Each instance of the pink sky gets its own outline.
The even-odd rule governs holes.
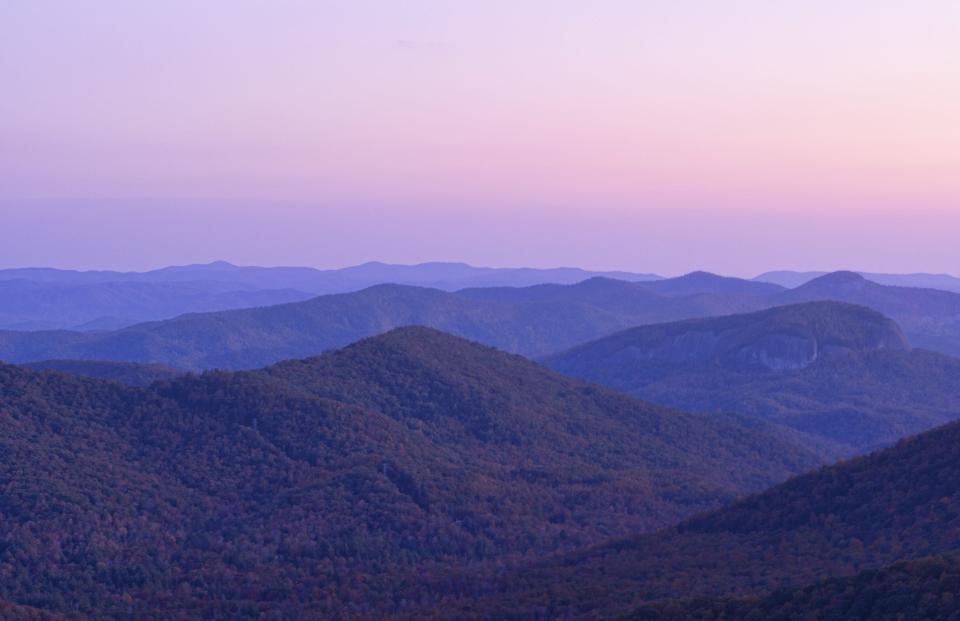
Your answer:
[[[960,271],[960,43],[960,4],[953,0],[657,1],[337,1],[169,0],[164,2],[8,0],[0,4],[0,207],[4,221],[22,232],[0,246],[0,263],[129,268],[220,258],[246,263],[334,266],[363,261],[467,260],[479,264],[577,265],[675,273],[697,268],[744,274],[775,268]]]

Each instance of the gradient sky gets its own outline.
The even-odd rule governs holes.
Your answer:
[[[267,0],[3,0],[0,4],[0,220],[0,264],[133,269],[224,258],[239,263],[338,266],[367,261],[463,260],[482,265],[571,265],[675,274],[697,268],[744,275],[777,268],[960,272],[960,3],[955,0],[647,0],[643,1]]]

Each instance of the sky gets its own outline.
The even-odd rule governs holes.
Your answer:
[[[747,276],[771,269],[855,269],[875,271],[960,273],[960,2],[953,0],[624,0],[379,0],[165,0],[159,3],[122,0],[3,0],[0,14],[0,266],[139,269],[220,259],[242,264],[340,266],[375,260],[409,263],[444,259],[496,266],[564,266],[677,274],[696,269]]]

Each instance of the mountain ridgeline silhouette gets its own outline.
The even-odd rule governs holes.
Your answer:
[[[679,278],[648,282],[631,282],[599,277],[571,285],[544,284],[527,287],[470,288],[454,292],[402,285],[380,285],[352,293],[321,296],[306,301],[265,307],[183,315],[172,319],[95,332],[47,331],[26,332],[0,331],[0,360],[16,363],[55,359],[107,360],[157,364],[190,370],[217,368],[239,369],[260,367],[288,358],[306,357],[405,325],[425,325],[526,356],[545,356],[633,326],[684,319],[742,313],[806,301],[836,300],[868,306],[896,320],[913,345],[947,353],[960,353],[960,294],[934,290],[890,287],[869,282],[854,273],[828,275],[792,290],[765,283],[695,273]]]
[[[576,268],[535,269],[531,268],[480,268],[461,263],[427,263],[416,265],[394,265],[376,262],[335,270],[322,270],[300,267],[242,267],[219,261],[213,263],[170,267],[145,272],[79,271],[42,268],[0,269],[0,329],[23,330],[69,329],[86,330],[115,329],[146,321],[168,319],[188,312],[209,312],[306,300],[317,295],[350,292],[381,284],[403,284],[451,290],[474,286],[526,286],[542,283],[575,283],[594,276],[606,276],[628,281],[656,279],[655,275],[620,272],[593,272]]]
[[[752,297],[696,295],[690,296],[664,296],[646,289],[643,284],[595,277],[574,285],[541,285],[525,288],[470,289],[455,293],[402,285],[380,285],[353,293],[322,296],[303,302],[214,313],[191,314],[164,321],[145,323],[114,331],[86,333],[61,331],[0,332],[0,359],[15,363],[52,359],[86,359],[157,363],[184,369],[227,368],[231,369],[256,368],[285,359],[309,356],[405,325],[425,325],[530,357],[547,354],[629,326],[678,317],[692,317],[750,309],[758,302]]]

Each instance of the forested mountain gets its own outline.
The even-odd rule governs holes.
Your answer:
[[[0,360],[16,363],[48,359],[92,359],[158,363],[184,369],[260,367],[283,359],[310,356],[399,326],[426,325],[513,352],[531,356],[548,354],[633,325],[679,317],[692,317],[743,310],[744,300],[738,297],[701,295],[670,297],[652,293],[640,284],[597,277],[574,285],[542,285],[526,288],[471,289],[456,293],[398,285],[381,285],[353,293],[322,296],[304,302],[215,313],[194,314],[102,333],[52,332],[0,332]],[[755,305],[751,297],[746,307]]]
[[[530,361],[424,328],[408,327],[309,360],[286,362],[261,371],[184,376],[142,388],[0,364],[0,601],[81,618],[297,618],[334,618],[416,610],[440,594],[433,585],[456,570],[497,567],[669,524],[816,465],[815,458],[776,437],[723,421],[671,411],[555,374]]]
[[[545,359],[547,366],[566,374],[607,385],[658,403],[700,412],[737,412],[791,428],[807,437],[808,445],[835,457],[866,451],[960,417],[960,360],[942,354],[911,348],[895,322],[867,308],[835,302],[814,302],[775,308],[753,313],[644,326],[623,331]]]
[[[696,517],[658,533],[617,540],[586,551],[551,559],[486,579],[484,592],[474,587],[481,579],[464,575],[461,587],[471,594],[449,599],[433,610],[436,617],[499,619],[611,618],[629,612],[646,603],[682,598],[763,596],[781,589],[796,589],[830,577],[840,578],[901,561],[956,551],[960,546],[960,423],[953,423],[900,442],[894,447],[801,476],[727,507]],[[954,582],[946,588],[955,593]]]
[[[804,621],[816,619],[822,621],[843,621],[855,619],[859,621],[960,620],[960,556],[953,554],[896,564],[879,570],[867,570],[850,577],[827,579],[803,588],[781,590],[760,598],[736,600],[716,600],[704,599],[662,603],[645,607],[625,617],[620,621]]]

